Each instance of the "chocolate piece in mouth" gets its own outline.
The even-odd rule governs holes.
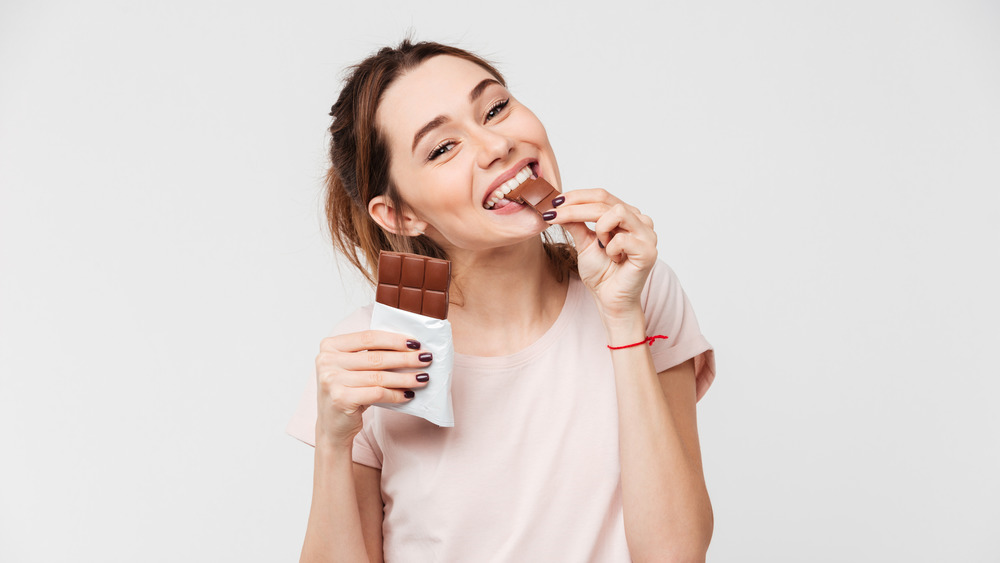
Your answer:
[[[451,264],[448,260],[430,258],[422,255],[380,251],[377,275],[376,301],[387,306],[438,319],[446,319],[448,311]]]
[[[529,179],[504,196],[504,198],[519,203],[528,205],[532,209],[541,215],[547,211],[553,209],[552,200],[559,196],[561,193],[545,180],[541,178]]]

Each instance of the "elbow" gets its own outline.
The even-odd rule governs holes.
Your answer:
[[[633,563],[703,563],[706,561],[707,549],[707,545],[698,545],[693,543],[690,545],[674,545],[660,549],[650,550],[642,554],[631,554]]]
[[[634,563],[703,563],[706,561],[707,549],[707,544],[692,541],[677,545],[665,546],[659,549],[651,549],[647,550],[643,553],[634,553],[630,554]]]
[[[695,530],[687,542],[683,542],[684,545],[674,553],[666,560],[674,563],[704,563],[706,560],[707,552],[711,541],[714,528],[714,524],[711,513],[709,513],[706,521]]]
[[[714,530],[714,519],[710,508],[706,513],[682,533],[674,535],[665,534],[659,538],[660,541],[652,542],[633,550],[630,545],[630,554],[633,561],[637,563],[704,563]]]
[[[706,533],[690,539],[693,541],[686,542],[686,545],[678,546],[678,548],[667,552],[667,557],[661,560],[673,563],[703,563],[706,561],[707,553],[711,537],[711,528],[709,528]]]
[[[714,517],[710,505],[708,509],[698,520],[697,524],[691,527],[683,541],[676,542],[673,548],[666,551],[667,557],[660,560],[675,563],[704,563],[714,530]]]

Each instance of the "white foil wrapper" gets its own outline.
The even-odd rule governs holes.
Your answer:
[[[415,390],[415,396],[406,403],[398,404],[376,403],[376,406],[421,417],[441,427],[454,427],[454,419],[451,395],[451,386],[454,352],[452,338],[452,330],[449,321],[413,313],[375,302],[370,325],[371,330],[380,330],[405,334],[420,342],[421,346],[420,352],[429,352],[434,356],[431,363],[424,371],[430,376],[427,386]]]

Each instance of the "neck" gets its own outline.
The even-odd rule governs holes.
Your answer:
[[[562,309],[568,284],[559,282],[540,239],[533,239],[514,246],[482,252],[448,252],[452,262],[453,284],[453,298],[448,317],[452,325],[456,352],[484,356],[511,354],[525,347],[536,340],[552,325]]]

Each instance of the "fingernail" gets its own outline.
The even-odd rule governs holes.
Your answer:
[[[407,340],[406,342],[406,346],[411,349],[415,350],[420,349],[421,345],[418,341],[414,340]]]
[[[424,362],[428,362],[432,361],[432,354],[427,352],[423,353],[421,353],[418,357],[419,361]]]
[[[555,216],[557,215],[555,211],[548,211],[544,213],[543,212],[542,218],[547,221],[550,221],[557,217]]]
[[[416,380],[419,382],[425,382],[429,381],[429,374],[425,373],[421,373],[421,374],[416,375]]]
[[[602,242],[598,239],[598,241],[597,241],[600,248],[605,248],[605,247]]]
[[[415,394],[413,390],[405,390],[404,393],[404,397],[408,399],[414,398]]]
[[[563,196],[557,196],[559,197],[553,199],[552,202],[553,207],[557,207],[565,202],[565,197]]]

